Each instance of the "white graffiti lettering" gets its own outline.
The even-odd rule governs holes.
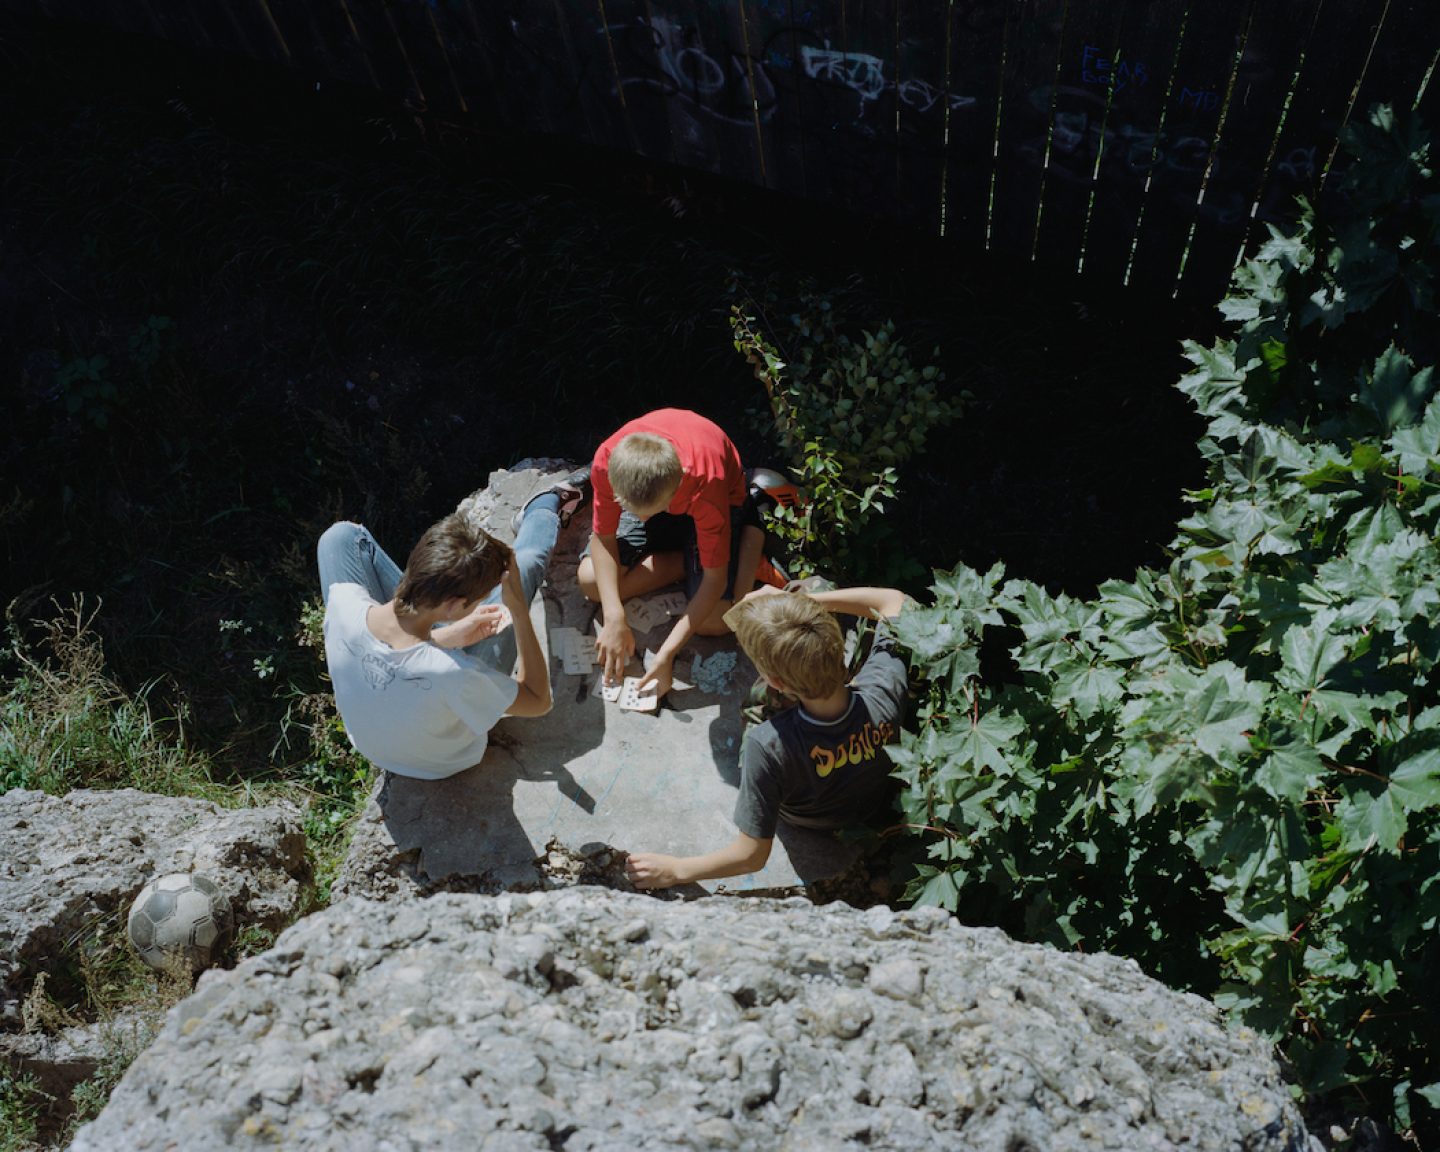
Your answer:
[[[808,78],[842,86],[855,93],[859,100],[858,117],[863,118],[867,107],[892,87],[901,104],[923,113],[931,111],[944,98],[946,105],[953,110],[968,108],[979,103],[975,97],[952,93],[947,96],[942,89],[923,79],[911,78],[893,82],[886,79],[884,61],[878,57],[862,53],[846,53],[829,48],[828,40],[823,48],[804,46],[800,51],[803,70]]]
[[[656,17],[650,20],[640,19],[632,26],[621,24],[612,25],[606,30],[620,35],[637,27],[649,33],[659,75],[638,75],[622,77],[621,84],[644,84],[684,98],[711,119],[747,126],[756,117],[767,122],[774,114],[776,91],[763,63],[755,60],[753,70],[753,95],[751,89],[751,71],[742,57],[731,55],[729,75],[723,64],[701,48],[692,46],[686,41],[690,34],[683,25],[664,17]]]
[[[889,87],[884,75],[884,61],[877,57],[861,53],[847,53],[831,49],[827,44],[823,49],[806,46],[801,49],[802,64],[807,77],[840,84],[855,92],[860,99],[862,115],[867,103],[879,97]]]
[[[896,84],[896,93],[902,103],[921,112],[929,112],[941,99],[945,95],[943,91],[927,81],[919,79],[907,79]],[[947,102],[948,107],[953,110],[973,106],[978,102],[975,97],[953,94],[949,94]]]

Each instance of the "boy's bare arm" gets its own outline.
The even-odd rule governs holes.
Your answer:
[[[617,541],[615,535],[595,535],[589,554],[602,610],[602,629],[595,645],[607,683],[618,683],[624,674],[625,665],[635,650],[634,637],[627,620],[619,593],[620,566]]]
[[[873,619],[891,618],[899,615],[906,601],[905,594],[896,589],[881,587],[852,587],[841,589],[809,593],[814,600],[833,612]]]
[[[682,857],[653,853],[631,853],[626,860],[626,875],[636,887],[642,889],[666,888],[699,880],[747,874],[762,869],[768,860],[773,843],[772,839],[758,839],[738,832],[735,840],[722,849],[706,854],[688,857]]]

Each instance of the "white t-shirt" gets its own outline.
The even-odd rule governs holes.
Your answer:
[[[352,745],[377,766],[406,777],[444,779],[478,763],[486,750],[488,731],[517,698],[518,682],[460,650],[446,650],[426,641],[398,651],[371,634],[366,623],[367,611],[378,603],[357,583],[337,583],[330,586],[324,624],[326,655],[338,709]]]

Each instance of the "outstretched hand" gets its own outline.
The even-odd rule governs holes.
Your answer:
[[[501,582],[501,601],[514,613],[528,612],[529,604],[525,595],[517,562],[512,552]]]
[[[627,877],[635,887],[642,890],[667,888],[682,882],[676,872],[678,859],[673,856],[655,853],[635,853],[627,856],[625,867]]]
[[[645,673],[637,685],[637,692],[643,694],[653,690],[657,696],[662,699],[670,691],[673,684],[673,662],[669,659],[661,657],[656,659],[651,669]]]

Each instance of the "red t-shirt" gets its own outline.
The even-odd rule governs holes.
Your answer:
[[[666,512],[691,516],[695,523],[698,552],[702,568],[725,568],[730,558],[730,508],[742,505],[746,494],[742,467],[737,449],[717,424],[691,411],[672,408],[657,410],[626,423],[599,446],[593,459],[591,478],[594,492],[593,529],[597,535],[615,535],[621,511],[608,478],[608,460],[615,446],[630,433],[643,432],[659,435],[673,444],[685,473]]]

